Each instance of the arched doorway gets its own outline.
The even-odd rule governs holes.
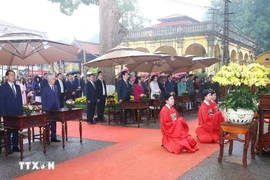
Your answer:
[[[244,57],[244,60],[245,64],[249,64],[250,63],[248,58],[248,54],[246,53]]]
[[[149,50],[147,48],[141,47],[136,47],[138,48],[134,48],[137,50],[143,52],[149,53]]]
[[[244,64],[243,58],[243,54],[240,50],[239,57],[239,64],[242,65]]]
[[[177,52],[176,52],[175,48],[172,47],[172,46],[164,45],[166,46],[162,46],[156,49],[155,52],[159,52],[157,51],[167,53],[172,56],[177,56]]]
[[[206,51],[204,47],[200,44],[195,43],[190,45],[189,45],[186,50],[185,53],[187,55],[194,55],[198,56],[203,57],[206,55]]]
[[[235,62],[233,63],[237,62],[237,57],[236,52],[237,51],[233,50],[232,49],[230,58],[231,62]]]
[[[214,57],[220,60],[221,56],[220,55],[220,48],[218,44],[217,43],[214,47]],[[211,66],[212,68],[213,66],[213,72],[218,72],[220,70],[221,66],[221,61]]]
[[[254,62],[253,57],[253,55],[250,55],[250,63],[253,63]]]

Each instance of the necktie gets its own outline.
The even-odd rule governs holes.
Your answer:
[[[80,88],[80,79],[78,79],[78,85]]]
[[[54,92],[55,91],[54,88],[54,86],[51,86],[51,88]]]
[[[128,87],[128,83],[129,82],[125,81],[127,87]]]
[[[95,85],[92,81],[92,84],[94,88],[95,89],[96,89]]]
[[[15,88],[13,83],[12,86],[12,90],[15,97],[16,97],[16,93]]]

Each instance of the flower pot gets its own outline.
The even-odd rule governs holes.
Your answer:
[[[229,109],[225,110],[224,109],[222,110],[224,114],[227,118],[227,120],[231,122],[231,123],[238,124],[247,124],[251,123],[251,122],[254,117],[254,112],[252,110],[248,109],[243,109],[239,108],[241,109],[237,109],[237,111],[232,110],[234,109]]]
[[[28,116],[29,116],[33,113],[31,112],[26,112],[25,114]]]
[[[259,94],[260,100],[259,105],[259,109],[264,110],[269,110],[270,108],[270,94],[261,94],[260,96]]]

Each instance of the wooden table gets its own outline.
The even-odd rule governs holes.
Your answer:
[[[187,102],[187,111],[189,115],[189,105],[190,107],[189,102],[191,102],[190,97],[190,95],[186,95],[184,96],[178,96],[174,97],[178,99],[176,101],[177,103],[181,102],[182,104],[181,108],[182,106],[182,116],[184,116],[185,106]]]
[[[258,142],[257,151],[256,153],[260,155],[262,152],[262,148],[266,146],[269,147],[270,147],[270,124],[267,126],[269,126],[268,128],[268,132],[264,133],[264,117],[266,114],[270,114],[270,109],[264,108],[260,108],[259,106],[259,138]]]
[[[126,123],[125,120],[126,122],[125,115],[125,110],[137,110],[137,117],[138,127],[140,127],[141,115],[141,110],[143,109],[147,109],[147,126],[149,123],[149,119],[150,121],[149,114],[149,104],[150,100],[133,100],[129,101],[123,101],[122,104],[123,117],[123,121],[124,125]]]
[[[249,145],[249,141],[252,140],[251,147],[251,153],[252,159],[255,159],[255,147],[257,132],[258,126],[258,122],[257,120],[253,120],[250,124],[244,125],[234,124],[227,122],[221,123],[220,132],[220,151],[218,159],[219,162],[221,162],[223,157],[224,141],[225,139],[229,139],[230,140],[229,151],[229,155],[233,154],[232,153],[233,147],[233,140],[236,140],[244,143],[243,156],[242,162],[244,167],[248,166],[247,165],[247,153]],[[243,134],[245,135],[245,139],[243,140],[238,137],[239,134]],[[227,138],[223,136],[225,135],[225,132],[229,133],[229,135]]]
[[[0,153],[2,153],[2,147],[3,147],[2,143],[2,139],[4,139],[5,154],[5,156],[8,156],[8,141],[7,130],[3,128],[0,128]]]
[[[31,132],[30,128],[37,127],[43,127],[43,140],[44,154],[46,154],[46,124],[47,126],[46,119],[48,114],[46,113],[34,113],[29,116],[25,115],[13,115],[5,116],[3,117],[4,121],[4,128],[7,129],[18,129],[19,131],[20,153],[21,151],[20,159],[23,160],[23,150],[24,152],[23,145],[23,137],[22,130],[27,128],[28,130],[28,135],[29,149],[31,152]]]
[[[156,121],[158,114],[158,110],[161,106],[160,99],[159,98],[157,99],[150,99],[150,106],[153,106],[154,110],[154,123],[156,123]]]
[[[79,128],[80,142],[82,145],[82,121],[83,109],[81,108],[73,108],[70,110],[66,108],[61,108],[63,109],[55,110],[49,110],[45,112],[48,113],[47,122],[54,121],[61,122],[62,124],[62,147],[65,148],[65,140],[68,141],[68,136],[67,134],[68,130],[67,121],[75,120],[78,119],[79,121]],[[49,128],[47,129],[51,130]],[[49,127],[51,126],[47,126]]]

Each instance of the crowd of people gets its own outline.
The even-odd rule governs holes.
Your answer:
[[[87,75],[87,83],[81,78],[79,73],[75,75],[70,74],[65,76],[61,73],[58,73],[56,77],[52,74],[46,74],[42,77],[36,76],[33,79],[31,76],[25,77],[16,77],[14,70],[8,70],[5,75],[5,78],[1,81],[0,92],[0,115],[3,116],[23,114],[22,106],[30,104],[41,104],[42,111],[57,110],[65,106],[65,101],[75,100],[75,98],[86,96],[87,110],[87,120],[88,124],[94,124],[98,121],[104,121],[104,116],[105,102],[107,94],[105,81],[103,79],[103,74],[100,70],[97,75],[97,80],[95,74],[91,74]],[[8,146],[9,154],[16,152],[20,152],[18,145],[18,130],[14,129],[8,129],[8,138],[9,136]],[[50,122],[51,130],[51,142],[60,142],[56,136],[56,122]],[[98,111],[98,115],[96,121],[93,120],[96,107]]]
[[[165,105],[160,112],[160,123],[163,136],[162,144],[169,152],[173,152],[178,154],[182,152],[194,152],[199,150],[196,146],[196,141],[189,133],[189,128],[185,121],[174,107],[175,104],[174,95],[181,96],[186,92],[191,98],[195,98],[195,94],[197,93],[201,104],[198,115],[198,127],[196,131],[198,140],[203,143],[215,143],[219,141],[219,133],[220,123],[224,122],[224,117],[217,107],[217,101],[219,89],[218,83],[213,83],[212,80],[213,75],[209,75],[205,81],[191,74],[174,79],[171,74],[164,78],[164,76],[153,75],[150,77],[150,81],[147,81],[147,77],[137,76],[133,83],[130,79],[128,70],[121,72],[121,79],[116,81],[118,96],[120,106],[122,101],[130,101],[131,94],[134,94],[134,100],[140,100],[141,94],[148,94],[151,99],[155,98],[155,95],[158,95]],[[120,124],[123,124],[122,114],[121,105],[120,108]]]
[[[218,94],[213,91],[216,88],[214,83],[212,83],[212,75],[209,75],[206,82],[191,74],[177,78],[173,78],[171,74],[164,76],[153,75],[149,78],[144,76],[137,76],[130,82],[130,76],[128,71],[124,71],[120,73],[121,79],[117,81],[116,85],[120,107],[122,101],[129,101],[132,93],[134,96],[134,100],[140,100],[141,94],[148,94],[150,98],[155,98],[155,95],[159,95],[161,100],[166,104],[160,112],[160,119],[163,135],[163,145],[171,152],[180,152],[183,150],[190,152],[194,152],[198,150],[196,147],[196,142],[188,133],[188,127],[184,120],[173,107],[174,103],[174,94],[181,97],[186,91],[191,97],[198,93],[203,100],[199,112],[199,126],[196,131],[198,139],[202,142],[218,142],[218,126],[224,119],[218,110],[216,110],[214,103]],[[64,107],[66,100],[74,100],[79,97],[86,96],[87,112],[87,124],[96,124],[96,122],[104,122],[104,112],[106,99],[107,95],[106,84],[103,78],[103,72],[99,71],[97,75],[93,74],[88,74],[86,84],[79,74],[73,75],[71,74],[64,77],[63,73],[58,73],[56,77],[51,74],[46,74],[42,77],[37,76],[33,77],[29,76],[25,78],[21,77],[15,78],[15,72],[11,70],[7,70],[5,79],[1,82],[0,93],[1,102],[0,111],[2,116],[22,114],[22,105],[40,102],[42,106],[42,111],[52,110],[56,110]],[[11,148],[11,143],[9,143],[9,152],[18,151],[18,130],[9,130],[8,134],[13,133],[13,148]],[[60,142],[56,136],[56,123],[51,121],[51,142]],[[122,110],[120,110],[120,124],[123,124]],[[184,143],[180,148],[179,144],[174,144],[179,142]],[[97,118],[93,119],[97,108]],[[10,96],[15,99],[10,101]],[[170,147],[167,144],[171,141],[174,145],[169,143]],[[216,98],[211,100],[212,96]],[[173,135],[175,132],[178,136]]]

